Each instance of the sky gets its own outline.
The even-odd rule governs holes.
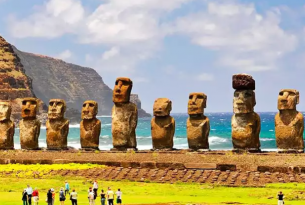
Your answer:
[[[233,100],[232,75],[238,73],[246,73],[252,75],[256,82],[256,103],[255,111],[259,112],[270,111],[277,111],[277,97],[280,90],[287,88],[300,90],[300,103],[297,110],[305,110],[305,2],[294,0],[289,1],[279,0],[166,0],[25,0],[0,0],[0,35],[20,50],[49,56],[61,59],[67,62],[93,68],[100,74],[107,85],[113,89],[116,77],[130,77],[133,81],[133,93],[139,94],[144,109],[152,114],[153,103],[156,98],[165,97],[172,101],[173,113],[186,113],[189,92],[204,92],[208,97],[206,112],[233,112]]]

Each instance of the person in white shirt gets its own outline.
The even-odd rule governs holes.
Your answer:
[[[28,184],[26,190],[26,191],[28,195],[28,204],[31,205],[32,203],[32,195],[33,191],[32,187]]]
[[[117,200],[117,204],[122,204],[122,193],[119,188],[117,192],[116,191]]]
[[[91,190],[88,195],[89,203],[89,205],[95,205],[94,194],[95,193]]]
[[[77,191],[76,193],[74,188],[73,190],[70,194],[70,198],[72,203],[72,205],[77,205]]]
[[[94,194],[95,195],[94,198],[95,200],[97,196],[98,187],[98,184],[96,180],[95,180],[93,184],[93,188]]]

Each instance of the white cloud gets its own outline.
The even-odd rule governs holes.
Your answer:
[[[120,49],[117,47],[112,47],[111,49],[103,53],[102,58],[103,60],[107,60],[120,54]]]
[[[197,80],[202,81],[210,81],[214,80],[214,76],[211,74],[206,73],[203,73],[199,74],[196,78]]]
[[[278,60],[291,51],[295,50],[297,43],[297,37],[283,30],[280,26],[280,21],[281,15],[278,9],[272,9],[261,15],[255,8],[253,4],[245,4],[228,1],[224,1],[220,3],[216,1],[210,1],[207,5],[207,9],[198,13],[192,14],[179,18],[176,22],[173,31],[187,36],[191,38],[192,43],[196,44],[217,52],[219,55],[219,63],[223,66],[234,68],[241,70],[254,71],[259,71],[271,69],[276,69]]]
[[[55,56],[57,58],[65,61],[66,60],[72,59],[71,58],[73,55],[71,51],[70,50],[66,50],[62,52]]]
[[[55,38],[63,35],[67,33],[75,33],[84,17],[84,9],[81,4],[80,0],[64,0],[66,1],[58,0],[49,0],[48,2],[38,8],[36,12],[29,16],[25,18],[21,19],[16,19],[13,15],[9,20],[9,29],[13,36],[19,38],[36,37],[51,38]]]

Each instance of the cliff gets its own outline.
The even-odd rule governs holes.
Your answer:
[[[35,95],[47,104],[50,98],[60,98],[65,100],[67,104],[67,107],[80,111],[82,107],[83,102],[87,100],[96,100],[99,104],[99,115],[110,115],[113,104],[112,99],[112,90],[104,82],[102,78],[94,69],[80,66],[73,64],[64,62],[64,61],[46,56],[39,55],[23,52],[14,47],[13,48],[14,51],[20,59],[26,74],[33,80],[32,84]],[[151,116],[139,107],[139,117],[144,117]],[[141,103],[135,103],[141,106]],[[138,98],[137,96],[137,101],[141,101]]]
[[[15,54],[13,49],[11,45],[5,41],[5,39],[0,36],[0,100],[13,100],[17,98],[29,97],[33,97],[35,96],[32,90],[32,82],[29,77],[25,75],[23,66],[20,61],[19,57]]]
[[[130,101],[137,105],[138,111],[138,115],[142,117],[150,117],[152,116],[141,108],[141,102],[139,98],[138,94],[131,94],[130,99]]]

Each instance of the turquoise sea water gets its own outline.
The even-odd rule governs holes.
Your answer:
[[[206,113],[210,120],[211,129],[209,138],[210,148],[213,150],[221,150],[232,149],[231,134],[231,121],[232,113]],[[261,118],[261,131],[260,135],[261,147],[264,150],[272,150],[276,149],[274,127],[274,117],[276,113],[266,112],[264,113],[258,113]],[[148,149],[152,149],[151,132],[151,126],[150,124],[151,118],[141,118],[138,120],[137,133],[138,150]],[[184,149],[188,148],[186,133],[186,121],[189,115],[185,114],[172,114],[176,121],[176,128],[174,142],[174,147],[180,149]],[[112,148],[111,127],[111,116],[98,117],[102,122],[102,130],[100,138],[100,150],[108,150]],[[68,145],[76,148],[80,148],[80,140],[79,125],[70,125],[68,140]],[[46,147],[46,130],[43,126],[40,133],[39,143],[40,147]],[[15,134],[15,148],[20,149],[19,138],[19,129],[16,129]]]

